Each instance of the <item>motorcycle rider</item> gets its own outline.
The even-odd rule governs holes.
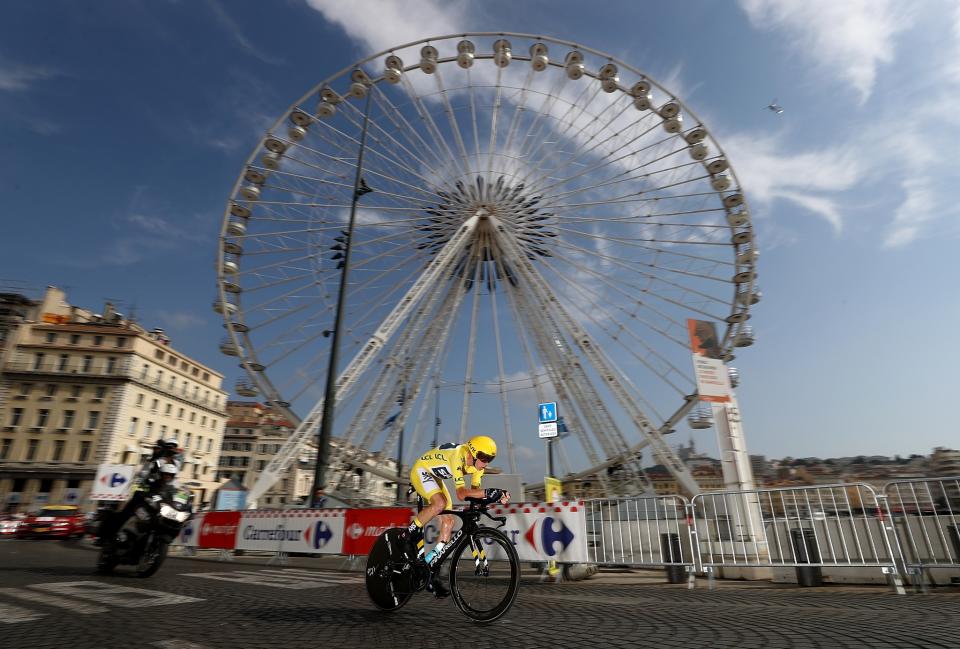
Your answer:
[[[146,497],[159,493],[168,496],[176,488],[175,479],[183,462],[183,454],[176,438],[158,439],[150,457],[138,474],[138,480],[131,497],[119,511],[107,516],[100,524],[99,544],[112,542],[118,532],[134,512],[144,501]]]

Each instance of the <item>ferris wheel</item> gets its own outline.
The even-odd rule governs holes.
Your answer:
[[[720,323],[723,360],[732,360],[735,347],[753,344],[748,309],[760,299],[755,270],[757,255],[747,204],[730,162],[707,128],[682,101],[643,72],[600,51],[562,40],[514,33],[479,33],[434,37],[372,55],[327,78],[293,104],[271,127],[247,160],[228,201],[219,243],[217,311],[224,315],[226,332],[220,351],[238,358],[248,377],[235,386],[241,396],[259,396],[299,425],[249,495],[254,499],[270,486],[318,431],[341,273],[349,271],[340,335],[341,356],[330,480],[333,491],[356,465],[391,478],[436,439],[457,441],[477,432],[491,433],[501,442],[500,465],[516,473],[531,449],[539,449],[533,412],[539,402],[557,401],[563,417],[558,474],[583,476],[621,471],[617,484],[642,484],[641,453],[668,467],[681,481],[693,479],[663,439],[687,418],[693,429],[710,426],[710,410],[699,410],[687,333],[688,318]],[[355,228],[346,230],[355,203]],[[343,266],[349,244],[350,268]]]

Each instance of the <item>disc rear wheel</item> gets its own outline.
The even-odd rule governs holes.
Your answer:
[[[395,527],[384,532],[375,542],[368,556],[366,571],[366,583],[368,595],[375,606],[383,610],[392,611],[400,608],[407,603],[412,596],[415,589],[414,564],[407,552],[402,536],[403,530]]]

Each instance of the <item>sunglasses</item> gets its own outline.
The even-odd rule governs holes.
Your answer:
[[[489,455],[485,453],[478,451],[475,456],[477,460],[484,462],[489,463],[493,461],[495,457],[494,455]]]

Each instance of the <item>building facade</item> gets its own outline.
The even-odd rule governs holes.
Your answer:
[[[269,462],[287,440],[295,427],[280,414],[269,407],[256,402],[230,401],[227,405],[228,418],[218,470],[220,480],[233,479],[248,489],[254,485]],[[284,507],[307,503],[313,480],[314,465],[316,461],[316,446],[308,443],[301,451],[296,461],[286,470],[281,478],[260,498],[258,505],[265,508]]]
[[[140,464],[159,437],[177,437],[186,459],[179,478],[180,484],[194,492],[198,504],[208,500],[217,485],[216,472],[226,417],[226,393],[221,387],[222,375],[175,350],[162,330],[149,331],[123,317],[108,304],[101,315],[68,304],[63,291],[50,286],[41,300],[29,301],[20,296],[1,298],[18,305],[16,314],[5,320],[0,370],[0,507],[5,511],[26,511],[48,503],[71,503],[91,510],[94,505],[87,500],[99,464]]]

